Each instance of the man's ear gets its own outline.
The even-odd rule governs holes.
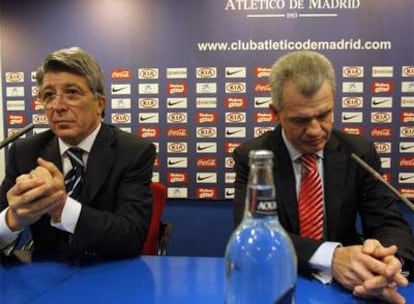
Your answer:
[[[98,112],[99,112],[98,114],[100,117],[105,110],[106,104],[106,96],[102,95],[101,95],[97,97],[98,105]]]
[[[269,104],[269,109],[272,114],[275,118],[275,121],[278,122],[279,120],[279,111],[275,108],[273,104]]]

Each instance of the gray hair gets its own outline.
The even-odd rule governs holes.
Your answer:
[[[331,87],[333,95],[334,97],[336,92],[335,73],[333,65],[326,57],[319,53],[310,51],[299,51],[289,53],[281,57],[273,64],[269,78],[271,89],[272,106],[279,111],[282,109],[283,103],[283,94],[284,88],[287,82],[293,81],[295,84],[298,92],[306,96],[310,96],[317,92],[326,80]]]
[[[102,70],[96,59],[89,53],[78,47],[72,47],[68,48],[62,49],[53,52],[47,55],[42,65],[37,69],[36,76],[37,85],[41,87],[43,83],[44,74],[50,72],[68,72],[83,76],[86,78],[89,88],[94,94],[105,95],[105,83]]]

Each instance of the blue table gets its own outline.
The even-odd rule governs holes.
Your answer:
[[[133,303],[190,303],[195,304],[210,303],[224,303],[224,258],[190,257],[162,257],[144,256],[135,259],[112,262],[106,262],[82,267],[54,262],[41,262],[3,267],[0,270],[0,304],[29,303],[69,303],[73,304],[90,303],[120,303],[124,304]],[[299,277],[296,292],[296,304],[302,304],[379,303],[374,301],[365,301],[355,298],[347,291],[335,284],[331,285],[325,285]],[[409,303],[414,303],[414,286],[412,282],[409,287],[400,289]]]

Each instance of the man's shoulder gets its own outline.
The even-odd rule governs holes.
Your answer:
[[[129,132],[127,132],[115,126],[107,124],[105,124],[103,128],[106,129],[107,134],[119,144],[119,145],[124,146],[136,147],[137,146],[146,146],[153,145],[153,143],[148,139]]]
[[[35,134],[32,136],[27,136],[23,138],[19,138],[15,143],[19,148],[30,149],[25,151],[32,151],[32,149],[41,148],[42,148],[51,140],[55,137],[54,133],[49,129],[49,130]]]
[[[274,150],[274,146],[277,144],[278,132],[278,131],[279,130],[276,129],[266,132],[259,136],[245,141],[238,146],[235,150],[236,151],[240,153],[247,153],[251,150],[257,149],[261,149]]]
[[[360,135],[346,133],[342,131],[338,130],[333,130],[331,136],[331,143],[338,144],[344,149],[355,152],[362,150],[370,149],[372,146],[372,142],[370,141],[366,138]]]

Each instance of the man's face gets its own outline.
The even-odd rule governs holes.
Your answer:
[[[88,85],[85,77],[78,75],[65,72],[49,72],[44,75],[43,83],[39,90],[41,103],[43,101],[45,107],[45,111],[49,121],[50,127],[54,133],[64,141],[72,145],[76,145],[90,134],[98,125],[101,119],[101,115],[105,107],[106,100],[104,96],[97,97],[90,89]]]
[[[297,150],[303,153],[314,153],[324,148],[331,134],[333,122],[333,117],[334,97],[331,88],[326,81],[317,92],[311,96],[304,96],[297,92],[295,84],[291,82],[286,84],[283,93],[283,98],[282,109],[279,111],[273,109],[277,119],[280,123],[288,139]]]

